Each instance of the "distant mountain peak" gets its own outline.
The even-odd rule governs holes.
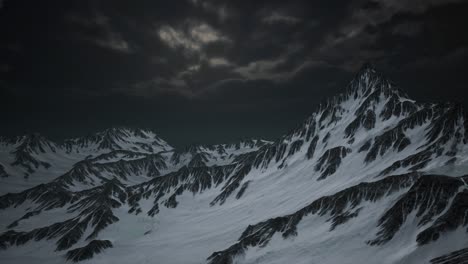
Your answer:
[[[54,147],[52,142],[50,141],[45,137],[38,133],[32,133],[24,136],[21,144],[18,148],[22,148],[26,151],[29,151],[45,153],[47,148],[49,148],[53,151],[55,151],[55,147]]]
[[[382,93],[386,98],[393,97],[409,100],[410,99],[406,92],[402,91],[399,87],[378,70],[373,64],[369,63],[365,63],[356,74],[349,84],[347,90],[347,95],[356,98],[365,98],[375,93]]]

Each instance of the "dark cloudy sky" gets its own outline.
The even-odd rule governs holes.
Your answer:
[[[11,135],[37,131],[54,139],[83,134],[111,126],[137,126],[153,128],[175,145],[229,141],[246,136],[275,138],[300,123],[322,99],[342,90],[363,63],[370,61],[413,97],[420,100],[456,100],[468,106],[466,86],[468,39],[465,26],[468,7],[467,1],[419,0],[362,1],[358,0],[297,1],[147,0],[132,1],[114,0],[29,0],[0,0],[0,96],[1,134]]]

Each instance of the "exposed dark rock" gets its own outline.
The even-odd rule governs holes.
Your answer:
[[[375,113],[371,110],[368,110],[363,116],[362,120],[361,121],[362,126],[367,130],[374,128],[376,121],[376,117]]]
[[[313,158],[315,151],[319,138],[317,135],[311,140],[311,141],[306,154],[307,158],[309,159]]]
[[[22,220],[24,220],[36,215],[40,214],[41,212],[41,210],[34,210],[36,211],[32,211],[28,212],[20,218],[21,219],[16,220],[9,225],[6,227],[10,229],[19,225],[17,224]]]
[[[356,118],[355,118],[353,122],[352,122],[346,127],[345,131],[346,137],[352,137],[354,134],[359,128],[361,124],[361,116]]]
[[[49,209],[63,206],[68,203],[74,201],[78,198],[77,193],[69,192],[67,187],[73,186],[77,183],[96,185],[106,182],[108,175],[126,180],[129,175],[142,175],[155,177],[160,175],[160,170],[167,168],[164,158],[158,154],[147,154],[142,158],[130,160],[121,160],[105,163],[93,162],[103,158],[110,157],[111,153],[109,156],[104,155],[91,159],[84,160],[74,165],[72,169],[63,175],[48,183],[39,185],[19,193],[10,193],[0,197],[0,209],[4,209],[11,206],[16,206],[28,200],[32,201],[40,205],[40,209]]]
[[[303,140],[297,140],[292,143],[291,142],[290,148],[288,152],[288,156],[291,156],[301,149],[302,146],[304,142]]]
[[[194,155],[191,161],[189,162],[188,167],[205,167],[207,162],[209,161],[206,153],[201,152]]]
[[[19,144],[23,141],[24,137],[22,136],[16,136],[10,137],[0,136],[0,145],[15,145]]]
[[[353,137],[355,132],[362,126],[363,127],[367,130],[374,128],[376,120],[375,112],[369,109],[364,113],[355,118],[355,120],[348,125],[345,130],[346,137]]]
[[[174,208],[178,205],[176,197],[186,191],[190,191],[194,194],[201,192],[215,185],[216,186],[223,182],[233,172],[237,165],[228,165],[226,166],[198,167],[184,167],[179,170],[153,179],[147,182],[133,186],[129,188],[130,195],[128,199],[128,202],[131,208],[129,212],[131,213],[136,212],[140,209],[138,202],[143,198],[155,197],[153,208],[147,213],[152,216],[158,213],[162,197],[168,197],[164,203],[166,207]],[[228,195],[237,188],[225,186],[223,189],[227,198]],[[232,191],[228,193],[228,189],[232,189]],[[222,200],[226,198],[218,198]]]
[[[434,152],[432,148],[428,148],[417,153],[409,156],[404,159],[395,162],[380,173],[380,176],[388,175],[390,173],[400,168],[405,168],[409,166],[413,166],[409,170],[414,171],[419,170],[425,167],[431,160],[431,158]]]
[[[56,152],[56,148],[53,143],[44,137],[36,133],[37,134],[32,134],[25,136],[21,144],[17,148],[17,150],[24,151],[31,153],[45,153],[49,151],[52,152]]]
[[[427,130],[426,137],[429,142],[436,142],[440,145],[446,144],[449,140],[455,137],[461,142],[461,130],[463,127],[463,123],[460,123],[463,119],[465,115],[464,114],[462,106],[457,104],[453,105],[450,104],[445,106],[445,111],[441,114],[434,120],[430,124],[430,126]]]
[[[319,124],[323,125],[321,124],[325,123],[328,119],[328,123],[325,125],[330,125],[330,124],[338,122],[341,118],[341,113],[342,113],[344,109],[343,109],[337,104],[332,102],[328,102],[328,106],[324,109],[323,108],[322,114],[319,120]]]
[[[456,159],[458,158],[454,157],[452,158],[445,163],[445,165],[452,165],[458,160]]]
[[[413,113],[418,110],[418,108],[416,104],[412,102],[407,100],[403,100],[403,102],[398,96],[394,95],[389,98],[389,99],[385,105],[380,115],[384,121],[389,119],[393,116],[400,117],[400,116],[409,114]]]
[[[116,160],[129,160],[141,158],[147,156],[148,154],[137,152],[126,150],[114,150],[109,152],[101,154],[95,157],[91,157],[87,159],[89,161],[94,163],[98,162]]]
[[[77,151],[81,148],[96,148],[102,150],[119,150],[123,148],[122,146],[130,143],[136,146],[133,150],[138,150],[137,146],[149,152],[153,152],[155,147],[159,147],[165,149],[170,147],[152,131],[147,129],[142,129],[119,127],[114,128],[110,128],[100,132],[84,137],[66,140],[60,145],[68,152]],[[143,142],[139,142],[138,140],[145,140]],[[136,137],[138,141],[133,141]]]
[[[177,151],[174,151],[170,159],[171,162],[175,164],[179,164],[181,161],[182,156],[186,153],[180,151],[176,150]]]
[[[98,147],[98,149],[109,149],[114,150],[119,149],[121,148],[119,142],[127,142],[127,138],[133,135],[129,134],[132,132],[126,130],[126,129],[115,128],[111,128],[106,130],[102,132],[100,140]],[[143,133],[138,133],[136,134],[140,135]]]
[[[423,105],[421,109],[417,111],[413,111],[413,107],[407,105],[410,115],[406,118],[402,119],[396,126],[388,130],[381,135],[376,137],[372,146],[366,156],[366,162],[370,162],[376,159],[377,155],[383,155],[391,148],[399,152],[407,147],[411,143],[404,133],[405,130],[414,128],[422,125],[429,121],[430,125],[426,130],[426,135],[427,143],[422,150],[404,160],[398,161],[393,164],[382,173],[384,174],[389,173],[400,167],[405,167],[412,165],[412,170],[422,169],[431,160],[430,156],[433,154],[439,156],[443,154],[443,149],[450,139],[454,139],[449,150],[444,154],[448,156],[455,156],[457,149],[456,145],[463,141],[462,126],[463,125],[460,121],[464,115],[460,106],[448,104],[437,104],[435,105]]]
[[[0,197],[0,209],[5,209],[13,206],[17,206],[23,203],[27,200],[33,201],[38,206],[37,210],[57,208],[65,206],[68,203],[75,201],[79,199],[79,195],[68,191],[60,184],[52,182],[53,183],[43,184],[37,185],[37,186],[26,190],[19,193],[9,193]]]
[[[250,182],[251,181],[248,181],[244,183],[236,195],[236,199],[240,199],[244,193],[248,186]]]
[[[0,178],[4,178],[9,177],[9,176],[5,170],[4,166],[1,164],[0,165]]]
[[[65,185],[69,185],[73,186],[76,182],[91,184],[94,184],[95,179],[105,180],[107,179],[105,175],[112,175],[125,180],[131,175],[143,175],[153,177],[160,176],[160,171],[167,168],[165,159],[159,154],[145,154],[145,156],[141,158],[128,160],[121,160],[105,163],[93,162],[93,159],[84,160],[78,163],[69,171],[55,180],[54,181]]]
[[[319,180],[324,179],[328,176],[334,174],[341,163],[343,158],[345,158],[351,151],[351,149],[345,147],[339,146],[341,147],[337,147],[330,149],[327,150],[318,161],[317,165],[315,166],[315,170],[318,171],[322,172],[321,176],[317,179]]]
[[[444,214],[437,218],[431,226],[418,234],[417,239],[418,244],[422,245],[438,239],[441,235],[443,233],[457,229],[460,225],[464,227],[468,225],[468,218],[466,217],[468,214],[468,190],[466,189],[461,192],[457,193],[452,203],[449,208]]]
[[[361,152],[369,150],[372,145],[372,141],[370,140],[369,140],[365,142],[358,151],[359,152]]]
[[[224,145],[224,147],[222,148],[227,149],[232,149],[239,150],[241,147],[246,148],[254,149],[259,148],[263,146],[271,144],[271,142],[267,141],[254,139],[250,138],[245,138],[233,143]],[[215,147],[214,145],[213,147],[218,148],[219,146],[223,146],[223,145],[218,145]]]
[[[391,129],[376,137],[373,144],[365,158],[365,161],[368,162],[374,161],[377,157],[377,155],[383,155],[391,148],[399,152],[406,148],[411,143],[404,133],[401,128],[397,126],[396,128]]]
[[[277,145],[277,151],[275,157],[275,161],[278,162],[285,156],[286,150],[288,146],[289,145],[285,142],[283,142]]]
[[[38,153],[55,152],[56,150],[54,144],[43,137],[37,134],[30,134],[32,135],[24,136],[20,145],[11,153],[15,155],[15,159],[12,163],[13,166],[21,166],[27,169],[27,173],[32,173],[41,166],[47,169],[51,166],[49,163],[36,159],[33,155]]]
[[[394,115],[398,117],[401,113],[401,108],[399,104],[400,99],[396,96],[391,96],[385,105],[381,113],[380,112],[380,116],[383,120],[387,120],[389,119]]]
[[[375,202],[385,196],[390,195],[399,190],[408,188],[419,176],[419,174],[407,174],[405,175],[391,176],[377,182],[361,183],[332,195],[320,198],[305,207],[294,213],[289,215],[273,218],[257,224],[248,226],[235,244],[224,250],[213,253],[208,259],[210,264],[218,264],[233,263],[233,259],[237,256],[243,254],[248,248],[257,246],[263,247],[268,244],[275,233],[281,233],[284,238],[297,235],[297,225],[302,221],[304,217],[310,214],[317,214],[320,216],[328,215],[331,222],[331,231],[339,225],[358,215],[360,210],[359,205],[365,201]]]
[[[430,262],[432,264],[464,264],[468,263],[468,248],[463,248],[465,249],[458,250],[442,256],[435,258],[431,259]]]
[[[429,120],[434,116],[434,112],[437,111],[437,107],[434,107],[430,105],[425,105],[422,109],[411,114],[407,117],[399,122],[398,126],[405,130],[408,129],[412,129],[418,126],[420,126],[427,122]]]
[[[361,116],[372,106],[380,101],[380,96],[382,91],[380,89],[376,89],[378,90],[375,90],[367,97],[356,111],[355,114],[357,116]]]
[[[367,242],[372,245],[379,245],[390,241],[406,220],[409,214],[416,210],[416,216],[418,220],[418,226],[422,226],[433,221],[435,217],[442,213],[450,203],[451,199],[457,194],[460,186],[464,185],[463,181],[459,178],[445,176],[431,175],[426,175],[420,177],[407,193],[404,194],[379,220],[378,224],[380,228],[375,239]],[[454,226],[443,224],[437,225],[434,223],[432,227],[418,235],[418,244],[427,243],[427,237],[438,239],[432,235],[434,235],[452,228]],[[460,211],[452,212],[449,211],[447,216],[455,216],[453,224],[459,225],[459,217]],[[456,206],[457,210],[461,210],[468,205],[465,196],[460,196],[461,204],[466,203],[463,205]]]
[[[399,114],[400,109],[395,106],[400,99],[408,98],[406,94],[393,84],[381,74],[371,67],[364,67],[351,82],[348,89],[349,89],[348,93],[352,92],[355,100],[361,97],[365,99],[355,113],[356,117],[362,114],[367,110],[371,108],[373,109],[377,103],[379,103],[381,99],[391,98],[384,108],[386,115],[393,114]]]
[[[449,149],[444,155],[454,157],[457,152],[457,145],[463,141],[462,138],[461,128],[459,121],[462,115],[460,108],[451,105],[439,104],[429,108],[420,110],[409,117],[401,121],[396,128],[400,130],[413,128],[418,125],[421,125],[429,119],[435,117],[435,121],[431,121],[430,125],[426,130],[426,138],[429,142],[421,148],[417,153],[411,155],[404,159],[395,162],[380,174],[385,175],[394,171],[399,168],[404,168],[411,166],[410,170],[419,170],[425,167],[435,157],[443,155],[443,152],[450,139],[453,139]],[[370,160],[375,159],[377,149],[372,149],[365,158]],[[403,137],[401,136],[396,139],[395,144]]]
[[[252,166],[252,164],[244,164],[236,168],[231,176],[225,184],[222,189],[222,192],[217,196],[215,198],[210,204],[213,205],[217,203],[221,205],[225,202],[228,197],[240,186],[240,183],[244,178],[251,170]]]
[[[281,145],[285,143],[273,143],[275,144],[269,146],[265,146],[259,149],[257,152],[253,153],[249,156],[248,157],[249,161],[248,162],[246,158],[243,162],[247,161],[247,163],[252,163],[252,165],[258,168],[259,167],[266,168],[275,157],[275,160],[280,160],[280,156],[278,150],[281,146]]]
[[[333,220],[331,225],[330,230],[333,231],[337,226],[345,223],[349,220],[353,218],[358,216],[359,213],[362,208],[358,208],[353,211],[354,212],[347,211],[337,215],[331,219]]]
[[[217,154],[221,155],[225,155],[226,154],[226,150],[222,145],[218,145],[216,148]]]
[[[182,149],[174,151],[170,159],[173,164],[181,164],[182,157],[190,158],[190,163],[186,166],[193,167],[203,167],[210,158],[212,158],[210,152],[215,152],[219,155],[221,159],[228,157],[229,150],[238,150],[242,148],[245,150],[245,153],[254,152],[261,148],[272,144],[272,142],[260,140],[252,139],[242,139],[242,140],[227,144],[211,145],[191,145]],[[230,154],[230,158],[235,157],[240,154]]]
[[[84,260],[91,259],[95,254],[99,254],[100,253],[104,250],[108,248],[112,248],[112,243],[108,240],[93,240],[86,245],[86,246],[74,249],[67,252],[66,256],[67,260],[70,260],[76,262]]]
[[[56,242],[57,250],[62,250],[68,248],[78,241],[86,229],[85,225],[79,223],[78,219],[71,219],[62,222],[56,223],[46,227],[38,228],[32,230],[27,232],[17,232],[13,230],[5,232],[0,235],[0,248],[5,249],[11,246],[19,246],[24,244],[33,239],[37,241],[44,239],[52,239],[61,238]]]
[[[182,194],[184,189],[181,187],[179,187],[174,194],[171,195],[164,203],[164,205],[168,208],[176,208],[178,204],[177,199],[176,201],[176,196]]]
[[[115,178],[102,185],[88,190],[82,191],[72,195],[73,196],[84,197],[69,207],[67,212],[79,212],[78,216],[76,216],[64,221],[55,223],[51,225],[23,232],[17,232],[13,230],[8,231],[0,235],[0,247],[5,248],[15,245],[21,245],[31,240],[56,239],[56,249],[61,250],[68,249],[79,241],[82,237],[87,229],[91,227],[91,233],[85,238],[88,240],[95,238],[99,232],[111,224],[120,220],[113,214],[112,209],[119,207],[126,199],[127,194],[124,186]],[[30,217],[35,214],[26,216]],[[62,206],[67,202],[63,202]],[[46,205],[49,202],[45,201]]]
[[[303,131],[307,131],[305,141],[309,141],[312,135],[315,133],[316,127],[315,119],[310,120],[312,121],[308,121],[303,130]],[[312,117],[314,117],[313,115]]]

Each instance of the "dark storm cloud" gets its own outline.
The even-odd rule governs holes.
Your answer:
[[[318,1],[226,1],[216,0],[154,1],[145,0],[131,3],[122,0],[70,1],[43,1],[8,0],[0,2],[0,83],[2,102],[2,118],[6,126],[5,133],[13,134],[36,130],[62,137],[72,132],[89,131],[115,125],[144,126],[153,127],[171,140],[181,144],[196,141],[223,141],[246,135],[276,137],[306,117],[322,99],[343,89],[354,73],[364,62],[370,61],[389,75],[414,97],[429,100],[435,98],[450,100],[461,98],[467,64],[468,42],[462,27],[468,7],[464,1],[436,0],[413,1],[393,0],[384,1],[344,0]]]

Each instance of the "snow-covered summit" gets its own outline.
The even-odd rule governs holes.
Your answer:
[[[109,150],[116,150],[123,149],[147,152],[155,152],[171,150],[172,148],[167,142],[162,139],[154,132],[150,130],[120,127],[115,127],[83,137],[65,140],[63,146],[69,151],[80,151],[80,149]]]

